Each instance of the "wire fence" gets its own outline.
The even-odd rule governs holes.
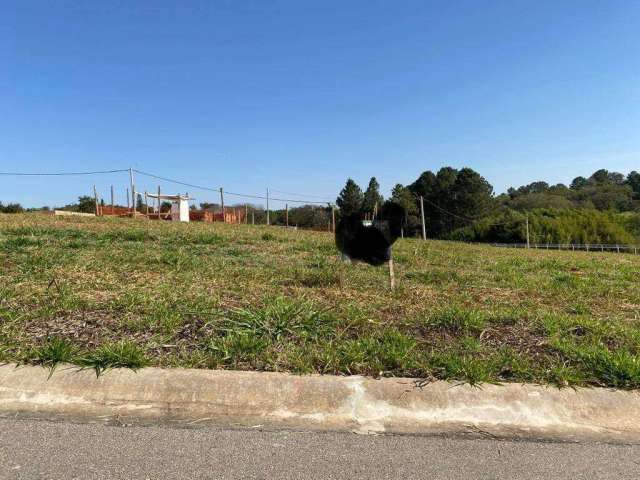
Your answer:
[[[528,245],[525,243],[492,243],[491,246],[502,248],[520,248],[525,249],[530,248],[535,249],[558,250],[580,251],[593,252],[604,252],[629,253],[637,255],[640,251],[640,246],[636,245],[602,244],[577,244],[567,243],[563,244],[541,243],[532,243]]]

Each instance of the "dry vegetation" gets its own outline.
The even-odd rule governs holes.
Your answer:
[[[454,379],[472,382],[522,381],[574,385],[584,384],[640,388],[640,257],[626,254],[508,250],[452,242],[400,240],[394,249],[398,289],[390,293],[386,269],[340,263],[330,234],[285,230],[276,227],[212,224],[178,224],[137,220],[62,218],[25,214],[0,216],[0,361],[31,362],[52,367],[61,360],[101,370],[117,366],[140,367],[146,365],[247,369]]]

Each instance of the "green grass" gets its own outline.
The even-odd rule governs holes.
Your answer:
[[[123,219],[62,218],[27,214],[0,216],[0,362],[27,362],[53,369],[60,363],[71,363],[100,372],[110,368],[147,366],[244,369],[348,375],[402,376],[470,382],[537,382],[565,386],[592,385],[631,389],[640,388],[640,257],[626,254],[495,249],[488,246],[436,241],[400,240],[394,248],[398,289],[389,292],[387,268],[341,264],[330,234],[262,226],[164,222]]]

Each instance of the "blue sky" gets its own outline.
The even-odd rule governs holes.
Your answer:
[[[533,181],[568,182],[577,175],[587,175],[601,167],[626,173],[640,167],[640,1],[620,1],[322,1],[120,1],[94,2],[21,0],[0,2],[0,170],[50,171],[134,168],[232,191],[261,194],[267,188],[333,199],[349,175],[364,187],[370,176],[377,176],[386,195],[395,183],[410,183],[423,171],[449,165],[477,169],[498,191]],[[69,203],[96,183],[105,197],[110,183],[123,193],[129,178],[121,174],[94,178],[0,178],[0,201],[19,201],[28,206]],[[153,190],[158,181],[138,179],[139,188]],[[214,194],[192,191],[201,200],[211,200]],[[165,191],[185,190],[162,184]]]

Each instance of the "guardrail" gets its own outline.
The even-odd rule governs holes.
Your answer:
[[[606,252],[627,253],[636,254],[640,253],[640,246],[636,245],[601,244],[555,244],[547,243],[543,244],[535,243],[528,245],[525,243],[492,243],[491,245],[495,247],[508,248],[531,248],[536,249],[559,250],[584,251],[591,252]]]

